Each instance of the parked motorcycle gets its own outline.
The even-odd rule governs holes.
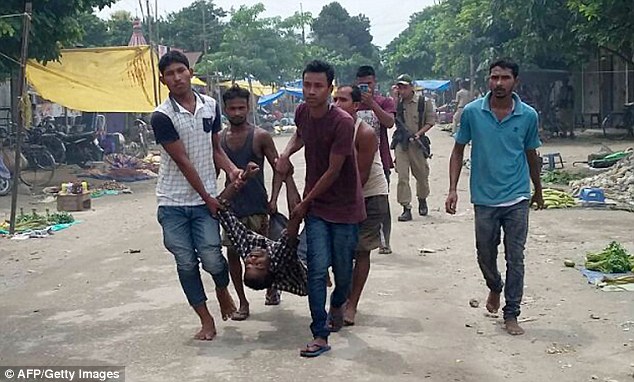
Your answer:
[[[95,132],[87,132],[76,134],[67,134],[59,132],[57,133],[58,139],[61,139],[65,146],[66,150],[66,164],[76,164],[83,168],[88,168],[91,162],[98,161],[102,161],[104,153],[98,142]]]

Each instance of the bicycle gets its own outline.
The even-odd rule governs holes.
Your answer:
[[[630,137],[629,138],[634,137],[634,103],[625,103],[623,111],[618,112],[612,111],[606,115],[601,124],[601,129],[602,127],[604,137],[608,137],[608,129],[626,129],[626,134],[618,138]]]
[[[31,143],[29,133],[27,130],[21,150],[21,158],[20,163],[21,169],[19,179],[22,183],[29,187],[41,187],[49,185],[54,175],[56,167],[55,159],[45,146]],[[9,135],[8,139],[5,139],[2,146],[10,149],[15,153],[16,141],[16,135],[14,133]]]

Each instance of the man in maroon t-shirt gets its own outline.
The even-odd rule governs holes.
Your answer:
[[[362,66],[357,70],[356,77],[356,83],[362,90],[362,102],[357,112],[357,117],[361,119],[370,126],[374,128],[379,138],[379,149],[385,175],[389,186],[391,170],[394,166],[391,155],[388,139],[387,130],[393,127],[395,123],[395,118],[396,108],[393,98],[385,97],[375,93],[376,83],[375,69],[371,66]],[[378,253],[384,254],[388,254],[392,253],[390,245],[391,225],[391,214],[388,208],[388,213],[385,217],[382,223],[381,234],[381,246]]]
[[[276,164],[276,171],[286,179],[291,170],[290,156],[304,147],[306,166],[306,180],[303,200],[291,213],[291,217],[305,217],[307,245],[308,296],[312,319],[311,328],[313,339],[299,354],[305,357],[315,357],[330,349],[328,338],[330,332],[338,331],[343,325],[343,309],[351,285],[354,254],[358,243],[358,224],[366,218],[362,188],[357,166],[354,144],[354,120],[348,113],[328,102],[333,89],[334,70],[332,66],[324,62],[316,60],[308,64],[303,73],[303,92],[305,103],[298,107],[295,114],[296,131]],[[332,293],[329,312],[325,311],[328,269],[331,265],[336,283]]]

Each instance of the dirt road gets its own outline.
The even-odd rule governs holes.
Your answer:
[[[447,216],[442,209],[448,183],[447,169],[452,140],[444,133],[435,130],[431,135],[435,155],[432,161],[430,216],[405,223],[393,222],[393,255],[372,254],[372,271],[360,305],[357,325],[331,337],[332,352],[310,361],[299,357],[298,350],[309,338],[310,317],[306,299],[285,294],[280,307],[265,307],[263,294],[249,291],[252,316],[245,322],[218,322],[219,336],[210,344],[190,340],[198,325],[181,291],[171,256],[163,249],[151,182],[131,184],[134,194],[94,200],[92,211],[75,214],[83,223],[45,239],[22,241],[0,239],[0,365],[125,365],[127,381],[243,381],[262,380],[293,381],[323,380],[350,381],[499,381],[530,382],[544,380],[571,381],[633,381],[634,366],[634,293],[606,293],[589,286],[578,270],[563,267],[562,260],[568,258],[580,264],[586,251],[601,249],[611,240],[618,240],[634,251],[634,213],[577,209],[533,212],[527,248],[525,297],[522,312],[526,335],[514,338],[502,332],[500,319],[485,316],[484,301],[487,291],[474,259],[473,210],[469,204],[467,174],[462,175],[458,216]],[[550,142],[542,152],[560,151],[566,161],[581,160],[598,145],[582,141]],[[9,198],[0,198],[0,217],[8,213]],[[394,221],[399,211],[394,191],[391,198]],[[303,175],[302,157],[295,157],[297,175]],[[468,306],[472,297],[481,300],[479,309]],[[276,138],[277,147],[282,147],[288,138]],[[211,292],[212,280],[205,275],[206,286]],[[420,254],[420,248],[433,249],[434,253]],[[219,307],[210,299],[215,317]],[[626,147],[628,143],[618,143],[614,148]],[[126,253],[131,249],[141,249],[140,253]]]

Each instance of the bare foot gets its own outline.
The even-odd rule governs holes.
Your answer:
[[[219,304],[221,312],[222,318],[225,321],[232,317],[233,313],[237,311],[233,300],[227,288],[222,289],[216,289],[216,294]]]
[[[327,325],[330,332],[338,332],[344,325],[343,307],[336,308],[331,306],[328,314],[328,318]]]
[[[500,307],[500,293],[495,293],[491,291],[488,296],[486,306],[487,310],[491,313],[497,313]]]
[[[216,331],[215,324],[212,317],[212,319],[210,323],[203,324],[201,329],[194,337],[196,340],[209,341],[213,340],[216,336],[217,332]]]
[[[249,306],[248,304],[240,304],[240,306],[238,310],[233,313],[231,319],[235,321],[241,321],[245,320],[249,317],[250,313]]]
[[[344,326],[353,326],[355,323],[355,317],[357,312],[356,308],[352,307],[351,304],[346,304],[346,307],[344,313]]]
[[[511,335],[521,335],[525,333],[524,329],[519,326],[517,319],[513,318],[514,319],[509,319],[505,320],[505,330]]]

